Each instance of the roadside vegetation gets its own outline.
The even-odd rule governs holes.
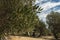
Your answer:
[[[43,36],[53,36],[58,40],[59,39],[60,31],[59,32],[60,28],[60,13],[56,12],[51,12],[51,13],[47,15],[46,19],[48,19],[46,21],[49,27],[48,28],[47,30],[45,23],[41,20],[40,21],[37,15],[37,13],[41,13],[41,12],[43,9],[35,4],[35,0],[0,0],[0,40],[5,40],[5,36],[13,35],[14,36],[24,36],[37,38]]]

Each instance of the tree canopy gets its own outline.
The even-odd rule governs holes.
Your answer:
[[[56,37],[59,32],[60,34],[60,13],[56,12],[54,12],[52,11],[51,13],[47,15],[47,22],[49,26],[49,27],[53,33],[56,39],[58,37]]]
[[[24,32],[28,32],[29,30],[29,32],[33,30],[34,30],[34,28],[36,24],[37,22],[38,24],[38,19],[39,21],[37,14],[36,16],[37,12],[36,9],[40,6],[33,5],[32,2],[34,3],[34,0],[0,0],[0,36],[3,35],[7,34],[7,35],[11,33],[14,34],[15,33],[19,33],[20,31],[20,33]],[[40,10],[41,11],[43,9],[39,8],[38,12]]]

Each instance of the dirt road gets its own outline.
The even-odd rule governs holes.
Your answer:
[[[51,36],[43,36],[39,38],[38,38],[26,37],[14,36],[10,36],[8,39],[6,36],[6,39],[11,40],[53,40],[53,37]]]

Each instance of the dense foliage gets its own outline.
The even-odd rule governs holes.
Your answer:
[[[33,31],[37,22],[38,25],[39,21],[37,14],[36,16],[37,11],[35,10],[40,6],[32,5],[33,2],[34,4],[34,0],[0,0],[0,38],[4,36],[7,35],[15,34],[20,33],[20,34],[26,32],[32,32],[32,29]],[[40,10],[41,11],[43,9],[39,8],[38,11]],[[0,40],[1,40],[2,39],[0,39]]]
[[[53,11],[49,14],[48,14],[47,18],[47,22],[49,26],[49,28],[57,40],[58,33],[60,33],[60,13],[56,12],[53,12]]]
[[[46,27],[45,23],[40,20],[38,25],[37,23],[35,26],[34,33],[35,31],[35,36],[38,37],[45,35],[46,33],[45,34]]]

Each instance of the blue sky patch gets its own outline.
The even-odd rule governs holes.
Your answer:
[[[51,2],[60,2],[60,0],[51,0]]]
[[[43,9],[41,13],[37,15],[40,16],[38,17],[44,21],[46,21],[46,17],[48,13],[49,14],[51,11],[55,11],[60,12],[60,0],[39,0],[37,4],[38,5],[42,7]]]

